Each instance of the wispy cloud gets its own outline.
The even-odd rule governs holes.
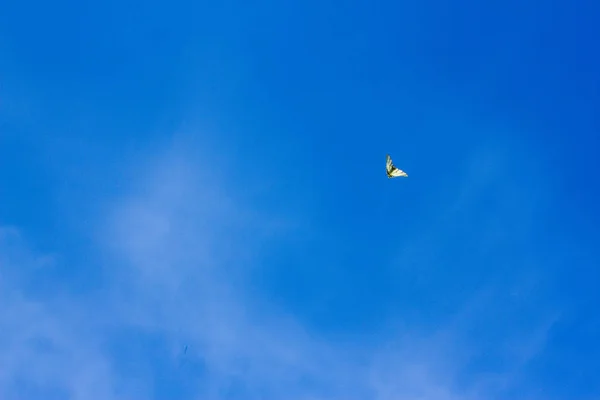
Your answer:
[[[109,360],[101,351],[102,336],[98,335],[91,308],[47,297],[39,298],[26,290],[27,282],[48,265],[46,257],[38,257],[26,251],[26,245],[17,230],[2,228],[1,233],[0,252],[3,256],[1,260],[0,305],[0,396],[7,399],[40,398],[56,399],[63,398],[68,394],[76,398],[88,399],[99,398],[114,398],[111,368]]]
[[[505,338],[486,336],[487,344],[473,338],[478,323],[487,323],[508,300],[492,288],[484,287],[435,328],[401,324],[398,316],[390,316],[390,328],[375,339],[340,338],[337,342],[324,338],[297,318],[254,297],[246,276],[257,261],[258,244],[276,228],[279,234],[293,233],[294,225],[281,224],[277,217],[258,214],[208,176],[206,166],[175,151],[153,165],[123,198],[112,199],[106,213],[98,217],[96,253],[89,256],[102,260],[105,285],[87,296],[38,297],[25,288],[44,258],[28,247],[17,230],[3,229],[1,237],[0,368],[0,396],[5,399],[68,398],[91,400],[168,398],[219,399],[276,399],[329,400],[340,399],[417,400],[496,399],[517,383],[520,368],[543,348],[544,336],[554,320],[550,317],[532,324],[516,335]],[[460,195],[450,213],[460,213],[466,203],[474,200],[497,174],[487,172]],[[497,349],[492,358],[506,360],[500,367],[485,372],[475,364],[491,349]],[[423,252],[433,251],[439,231],[418,242]],[[478,230],[468,237],[484,241],[488,249],[498,242],[498,233],[480,239]],[[492,172],[505,158],[492,164]],[[425,262],[436,262],[436,256]]]

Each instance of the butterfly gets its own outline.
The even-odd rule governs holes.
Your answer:
[[[386,154],[386,173],[388,178],[401,177],[408,177],[408,175],[403,171],[399,169],[395,166],[394,165],[390,156]]]

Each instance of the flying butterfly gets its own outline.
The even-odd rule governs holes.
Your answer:
[[[399,169],[395,166],[394,165],[391,158],[388,153],[388,155],[386,155],[386,173],[388,178],[401,177],[408,177],[408,175],[403,171]]]

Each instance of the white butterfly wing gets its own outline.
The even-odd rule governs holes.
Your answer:
[[[407,177],[408,175],[403,171],[395,167],[394,168],[390,173],[391,176],[394,177]]]
[[[403,171],[394,166],[390,156],[386,154],[386,172],[389,178],[390,177],[407,177],[408,175]]]

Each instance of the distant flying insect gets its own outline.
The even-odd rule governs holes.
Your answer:
[[[386,173],[388,178],[401,177],[407,177],[408,175],[403,171],[397,168],[393,163],[390,156],[386,154]]]

